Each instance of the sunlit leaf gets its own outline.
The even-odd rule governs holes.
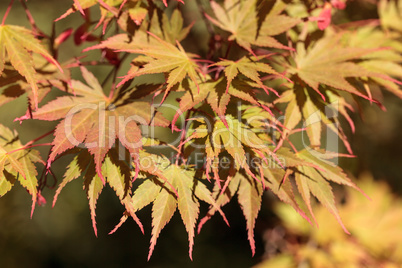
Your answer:
[[[33,96],[33,101],[37,109],[38,105],[38,87],[37,83],[38,81],[36,72],[34,68],[32,55],[29,53],[32,52],[37,53],[44,57],[46,60],[55,65],[61,70],[62,70],[59,64],[42,45],[39,40],[35,38],[32,32],[22,27],[13,25],[0,25],[0,75],[2,74],[4,67],[4,63],[7,56],[13,67],[25,78],[32,88]]]

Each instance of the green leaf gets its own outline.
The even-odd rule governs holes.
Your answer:
[[[199,199],[209,204],[210,204],[210,213],[213,208],[214,214],[216,210],[217,211],[218,211],[227,225],[229,226],[229,223],[225,215],[221,209],[220,207],[223,205],[217,203],[211,193],[209,189],[202,183],[196,183],[195,186],[194,193],[198,199]]]
[[[128,8],[128,12],[130,17],[134,22],[137,25],[141,25],[142,21],[145,19],[148,14],[148,11],[142,1],[138,1],[134,6]]]
[[[379,85],[401,98],[402,98],[402,92],[400,88],[401,82],[390,78],[394,76],[399,80],[402,76],[402,67],[399,65],[402,60],[402,45],[398,40],[398,34],[394,32],[386,32],[373,25],[368,24],[356,29],[351,33],[345,34],[343,42],[344,43],[351,47],[362,49],[373,49],[372,53],[363,56],[364,61],[360,61],[359,65],[373,73],[367,79],[362,82],[369,96],[371,96],[371,89]],[[390,2],[389,7],[394,5]],[[380,7],[385,3],[381,2]],[[381,15],[381,7],[380,9],[380,17]],[[386,18],[392,17],[391,15]]]
[[[56,21],[60,20],[75,12],[79,10],[82,13],[83,10],[91,7],[97,4],[98,2],[98,0],[72,0],[74,1],[74,5],[65,12],[65,13],[55,20]]]
[[[285,117],[284,128],[281,139],[277,144],[282,145],[283,141],[296,131],[295,127],[299,124],[302,117],[303,123],[302,128],[306,130],[311,146],[317,148],[321,145],[322,126],[333,131],[343,142],[349,153],[352,154],[352,150],[347,138],[340,123],[338,116],[340,114],[345,117],[354,132],[354,124],[347,110],[353,110],[351,105],[347,103],[345,99],[341,97],[335,92],[330,90],[326,90],[325,94],[328,99],[326,103],[310,90],[300,85],[294,85],[293,90],[286,91],[276,102],[279,103],[288,102],[288,105],[285,111]]]
[[[172,126],[174,125],[179,117],[189,110],[196,107],[197,105],[201,103],[207,98],[208,94],[211,90],[210,88],[214,86],[215,85],[208,82],[199,85],[199,92],[194,82],[190,81],[189,80],[189,85],[184,89],[188,89],[185,93],[181,98],[179,104],[179,108],[174,116],[172,120]]]

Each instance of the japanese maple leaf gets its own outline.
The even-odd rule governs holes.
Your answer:
[[[162,44],[155,38],[149,38],[148,32],[152,33],[161,39],[175,46],[177,42],[181,42],[188,34],[193,24],[191,24],[184,28],[184,20],[179,10],[174,10],[170,18],[163,12],[162,17],[160,21],[156,10],[149,21],[145,21],[141,26],[134,34],[133,36],[126,34],[119,34],[112,36],[98,44],[84,49],[84,51],[95,49],[110,49],[116,51],[129,51],[146,47],[153,46],[157,47]]]
[[[101,18],[100,18],[98,23],[95,28],[96,28],[103,23],[103,33],[105,33],[106,28],[112,17],[118,17],[119,13],[119,6],[124,0],[113,1],[115,0],[73,0],[74,2],[73,6],[58,18],[54,21],[60,20],[77,11],[78,10],[85,19],[89,21],[89,8],[98,4],[100,9],[101,14]]]
[[[346,233],[350,233],[343,224],[335,204],[334,194],[333,193],[329,181],[349,186],[357,190],[367,197],[365,193],[353,183],[339,167],[324,158],[320,158],[319,155],[326,156],[319,151],[305,149],[296,154],[297,156],[304,160],[314,164],[318,167],[313,167],[299,166],[295,173],[295,179],[297,188],[314,220],[316,221],[313,212],[310,199],[311,195],[315,196],[322,205],[324,205],[327,210],[332,213]],[[328,157],[336,157],[338,154],[333,154]]]
[[[260,105],[259,101],[254,97],[255,93],[253,88],[259,88],[258,84],[248,82],[248,81],[234,79],[228,86],[222,77],[216,81],[208,80],[202,83],[200,83],[198,88],[191,81],[186,85],[182,85],[185,94],[180,98],[179,109],[176,113],[172,121],[172,125],[174,125],[178,118],[184,113],[193,108],[205,100],[210,105],[213,110],[221,119],[226,125],[225,116],[227,106],[232,97],[238,98],[259,107]]]
[[[146,159],[147,163],[140,169],[156,176],[153,178],[144,180],[135,191],[132,197],[132,203],[136,211],[153,202],[152,211],[152,235],[150,249],[148,259],[150,258],[154,249],[158,237],[161,231],[170,220],[178,208],[183,222],[189,236],[189,253],[191,260],[194,241],[194,230],[199,214],[199,200],[206,202],[216,209],[223,216],[225,221],[227,221],[219,206],[217,206],[208,188],[199,180],[195,178],[195,171],[171,163],[167,158],[158,156],[141,151],[140,155],[142,159]],[[120,222],[112,232],[114,232],[128,218],[124,215]],[[177,194],[172,191],[171,185],[177,190]]]
[[[31,110],[35,110],[35,104],[36,102],[40,103],[45,96],[50,92],[52,87],[56,87],[63,91],[67,90],[66,86],[70,80],[70,71],[62,65],[63,71],[62,73],[54,64],[48,64],[46,59],[33,53],[33,63],[36,73],[36,84],[38,89],[37,94],[34,98],[34,93],[32,87],[20,73],[7,63],[1,77],[0,87],[4,88],[0,95],[0,105],[7,103],[27,94]],[[38,99],[35,101],[35,97]]]
[[[225,183],[223,190],[216,182],[214,186],[213,193],[216,200],[216,205],[221,207],[226,204],[236,195],[247,222],[248,236],[253,255],[255,251],[255,244],[253,231],[258,213],[261,207],[261,197],[265,188],[270,189],[281,201],[290,205],[304,218],[311,223],[315,219],[311,203],[311,194],[317,198],[336,218],[346,233],[348,232],[341,220],[335,204],[334,196],[329,181],[341,184],[346,185],[359,191],[365,195],[346,175],[343,170],[326,159],[339,155],[335,153],[322,154],[323,152],[312,150],[303,150],[296,154],[283,147],[276,152],[278,158],[282,160],[286,164],[286,168],[281,167],[275,160],[270,165],[266,165],[261,162],[253,162],[259,169],[261,180],[255,180],[248,174],[243,173],[241,170],[236,170],[225,178],[221,178]],[[294,192],[294,183],[290,182],[290,179],[285,179],[294,172],[297,190],[302,197],[304,204],[308,210],[306,212],[301,208]],[[201,219],[198,228],[199,233],[204,224],[215,214],[217,208],[211,207],[205,217]],[[315,153],[325,157],[327,158],[316,157]]]
[[[142,37],[138,38],[138,35],[146,34],[148,32],[152,33],[163,40],[175,46],[177,42],[181,42],[188,34],[194,23],[189,24],[188,26],[184,27],[184,20],[181,12],[176,8],[169,17],[165,12],[160,16],[155,9],[151,17],[142,24],[138,31],[136,31],[132,39],[130,35],[130,40],[135,44],[137,48],[141,48],[150,44],[157,40],[148,39],[150,37],[146,35]]]
[[[65,12],[65,13],[55,20],[56,21],[60,20],[77,11],[79,11],[85,18],[87,15],[84,10],[89,8],[99,3],[100,1],[98,0],[73,0],[74,2],[73,6]],[[106,5],[107,5],[105,2],[111,2],[107,0],[104,1],[101,1],[102,2]],[[118,1],[121,3],[123,0]]]
[[[32,201],[31,218],[33,213],[38,196],[38,192],[37,188],[38,184],[37,175],[37,171],[34,163],[38,162],[39,163],[45,164],[41,158],[38,151],[28,148],[30,146],[22,145],[18,138],[17,133],[0,124],[0,196],[2,196],[12,189],[12,187],[17,179],[20,183],[28,192],[32,197]]]
[[[243,177],[240,173],[236,173],[240,176],[239,182],[239,186],[237,194],[238,196],[238,201],[241,207],[247,222],[248,237],[250,244],[253,257],[255,253],[254,228],[256,219],[259,211],[261,207],[263,190],[261,184],[257,182],[253,179]]]
[[[247,223],[248,238],[251,246],[252,253],[253,257],[255,253],[254,228],[256,219],[261,206],[262,195],[264,191],[261,184],[257,182],[252,178],[251,179],[247,176],[243,176],[239,171],[234,176],[229,178],[228,186],[223,193],[220,188],[215,185],[214,189],[214,193],[216,200],[217,206],[223,206],[226,204],[237,194],[238,202],[242,209],[245,218]],[[202,218],[198,227],[198,233],[204,224],[214,215],[216,208],[211,207],[206,216]]]
[[[0,25],[0,76],[3,72],[5,62],[7,57],[11,64],[28,82],[32,89],[34,106],[38,108],[38,81],[33,62],[33,58],[30,52],[38,53],[42,56],[49,62],[57,66],[62,73],[63,71],[59,64],[48,52],[42,45],[38,39],[36,39],[31,31],[22,27],[13,25]]]
[[[251,152],[263,161],[267,162],[268,157],[272,157],[279,165],[283,165],[280,161],[268,146],[267,141],[262,139],[257,135],[248,127],[238,120],[229,115],[225,117],[226,124],[220,119],[218,119],[214,122],[213,129],[208,129],[207,124],[202,124],[194,129],[194,133],[189,133],[188,139],[205,139],[206,166],[206,170],[205,174],[209,180],[209,172],[212,171],[216,182],[220,182],[219,173],[219,165],[217,165],[220,153],[224,150],[233,158],[236,169],[242,169],[251,177],[256,180],[258,180],[249,164],[246,152]]]
[[[368,70],[375,73],[384,74],[383,78],[379,76],[370,76],[368,81],[362,81],[369,97],[371,96],[370,88],[374,83],[374,86],[380,85],[387,90],[401,98],[402,98],[401,82],[390,78],[391,77],[402,78],[402,67],[400,64],[402,57],[400,53],[399,43],[395,42],[393,35],[391,35],[379,29],[374,25],[369,24],[358,28],[352,33],[345,35],[345,40],[343,41],[352,47],[365,49],[386,48],[386,49],[379,50],[364,56],[364,60],[358,64]]]
[[[269,65],[259,61],[265,57],[261,56],[259,57],[243,57],[236,61],[227,60],[223,60],[214,64],[217,66],[221,66],[225,67],[224,71],[227,81],[226,93],[228,93],[229,86],[235,77],[238,76],[239,72],[256,83],[262,88],[266,90],[267,88],[262,82],[258,72],[262,72],[272,74],[277,74],[277,72],[273,69]]]
[[[251,45],[290,49],[283,45],[271,36],[277,35],[286,31],[301,21],[295,18],[291,18],[284,15],[279,15],[286,6],[282,2],[277,2],[271,10],[265,17],[259,28],[259,20],[257,13],[256,0],[225,0],[223,7],[214,1],[211,1],[211,6],[216,18],[213,18],[206,14],[207,18],[217,26],[222,29],[231,33],[229,40],[234,40],[243,48],[252,53]]]
[[[57,21],[62,19],[77,11],[78,10],[85,17],[87,17],[85,10],[99,3],[101,13],[101,17],[99,21],[98,25],[104,23],[104,29],[110,21],[108,18],[112,16],[117,17],[120,15],[119,13],[123,8],[128,6],[127,11],[129,15],[132,19],[137,25],[141,24],[142,20],[146,17],[147,13],[147,9],[143,7],[142,1],[115,0],[74,0],[74,5],[58,18],[55,20]],[[167,0],[162,0],[163,4],[167,7]],[[183,4],[184,4],[183,0],[175,0]],[[137,2],[133,6],[133,2]],[[127,5],[125,4],[130,3]]]
[[[183,28],[183,19],[179,11],[175,10],[170,18],[163,14],[161,21],[159,21],[158,16],[155,12],[150,20],[143,24],[138,31],[136,31],[133,37],[125,34],[115,35],[99,44],[85,49],[84,51],[95,49],[110,49],[116,52],[122,51],[135,54],[143,54],[133,60],[131,68],[128,73],[118,85],[119,86],[136,77],[148,74],[154,74],[163,73],[166,77],[166,87],[162,103],[173,87],[188,77],[198,86],[202,73],[195,60],[199,56],[189,53],[187,54],[179,42],[185,38],[189,31],[192,25]]]
[[[133,70],[129,72],[119,84],[121,85],[134,78],[146,74],[167,73],[167,86],[162,102],[163,102],[172,87],[178,83],[179,83],[188,76],[192,81],[198,85],[197,78],[201,72],[201,70],[193,59],[197,55],[186,53],[182,46],[177,41],[177,47],[163,40],[151,33],[148,33],[158,42],[153,42],[153,45],[148,45],[141,48],[130,50],[123,49],[122,51],[146,55],[148,57],[141,57],[136,62],[136,58],[133,63],[143,65],[143,68]]]
[[[84,186],[88,197],[92,223],[95,234],[97,237],[97,230],[95,217],[96,203],[104,187],[100,177],[95,170],[94,162],[90,158],[89,154],[85,151],[81,151],[71,162],[68,166],[63,179],[56,191],[53,201],[53,207],[61,191],[68,183],[82,176],[84,179]],[[135,209],[131,201],[130,191],[131,189],[131,180],[129,176],[123,172],[121,162],[118,158],[112,154],[108,154],[105,159],[102,165],[102,173],[106,178],[108,184],[113,189],[128,213],[138,224],[142,232],[144,232],[141,222],[135,214]]]
[[[293,133],[301,130],[296,128],[303,121],[302,129],[306,131],[311,146],[318,148],[321,144],[321,140],[323,133],[322,128],[330,129],[341,139],[349,153],[352,154],[352,150],[339,119],[339,115],[342,115],[348,122],[353,132],[354,130],[354,124],[348,113],[348,110],[353,111],[353,108],[340,96],[335,92],[328,90],[325,91],[325,96],[328,102],[324,102],[319,97],[300,85],[295,85],[293,90],[285,91],[280,98],[275,101],[277,103],[288,103],[285,112],[285,119],[283,125],[283,130],[281,139],[278,143],[278,147],[280,147],[285,139]]]
[[[177,41],[180,42],[187,36],[189,32],[193,25],[193,23],[185,27],[183,27],[184,25],[184,21],[183,17],[181,13],[178,9],[175,9],[172,14],[170,18],[170,20],[168,17],[165,12],[162,16],[162,27],[164,39],[168,42],[174,45]],[[155,25],[158,26],[158,24]]]
[[[381,26],[387,30],[395,30],[401,32],[402,32],[402,26],[400,22],[401,21],[402,13],[402,3],[399,1],[388,1],[382,0],[380,1],[379,2],[379,8],[378,10],[381,22]]]
[[[352,61],[360,59],[366,55],[380,49],[369,49],[355,48],[343,46],[340,42],[341,34],[326,37],[319,40],[306,51],[303,44],[297,45],[297,53],[294,59],[296,63],[296,67],[292,68],[289,72],[297,74],[299,78],[312,88],[325,100],[324,95],[320,92],[319,85],[325,85],[333,88],[351,93],[366,99],[370,99],[349,83],[345,78],[352,77],[350,78],[369,77],[378,77],[388,79],[389,77],[380,73],[373,72]]]
[[[261,206],[262,194],[266,188],[270,189],[282,201],[290,205],[303,217],[309,221],[304,211],[300,208],[292,189],[292,183],[288,180],[284,180],[286,172],[284,168],[276,164],[276,160],[272,158],[269,165],[262,162],[254,162],[253,164],[258,166],[261,180],[256,180],[251,176],[235,169],[234,174],[229,174],[227,178],[221,178],[225,183],[225,187],[221,188],[218,183],[215,183],[213,191],[217,206],[221,207],[228,203],[236,195],[239,203],[242,209],[247,223],[248,237],[253,256],[255,253],[254,229],[257,216]],[[281,148],[277,153],[279,158],[290,167],[300,166],[309,164],[296,156],[285,148]],[[211,206],[206,216],[202,218],[198,226],[198,233],[202,227],[216,212],[216,208]]]
[[[113,96],[110,98],[104,94],[101,86],[92,73],[81,66],[82,74],[89,87],[76,79],[71,82],[71,90],[77,96],[64,96],[50,102],[42,107],[32,114],[34,119],[53,121],[64,118],[57,126],[54,134],[53,147],[48,159],[48,167],[58,155],[71,148],[79,146],[83,146],[93,155],[97,173],[103,182],[104,180],[101,170],[102,162],[106,154],[114,144],[117,138],[122,145],[128,149],[135,161],[138,161],[138,153],[141,148],[141,131],[138,124],[147,125],[151,123],[155,126],[168,126],[169,122],[157,112],[153,117],[150,104],[143,101],[136,101],[128,104],[120,105],[113,102]],[[28,118],[30,116],[23,116],[20,120]]]

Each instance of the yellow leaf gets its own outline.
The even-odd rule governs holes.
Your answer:
[[[32,87],[34,106],[38,109],[38,90],[36,72],[34,68],[32,56],[29,52],[34,52],[43,56],[46,60],[55,65],[63,72],[59,64],[47,51],[41,44],[40,41],[33,36],[32,32],[22,27],[13,25],[0,25],[0,74],[3,72],[5,57],[7,55],[13,67],[23,76]]]

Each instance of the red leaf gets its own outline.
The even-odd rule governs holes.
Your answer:
[[[86,22],[83,24],[78,28],[76,30],[74,34],[74,43],[77,45],[81,45],[83,42],[88,41],[90,42],[98,40],[98,38],[90,33],[88,32],[89,26],[90,25]]]
[[[321,12],[318,17],[317,23],[320,30],[324,30],[325,29],[330,25],[331,21],[331,16],[332,6],[328,3],[326,3],[326,4]]]
[[[37,202],[39,206],[43,206],[46,205],[47,202],[45,198],[41,195],[41,191],[38,191],[37,196]]]
[[[69,38],[73,31],[73,28],[69,28],[67,29],[61,33],[58,37],[56,37],[54,42],[56,47],[60,45],[60,44],[64,42]]]

